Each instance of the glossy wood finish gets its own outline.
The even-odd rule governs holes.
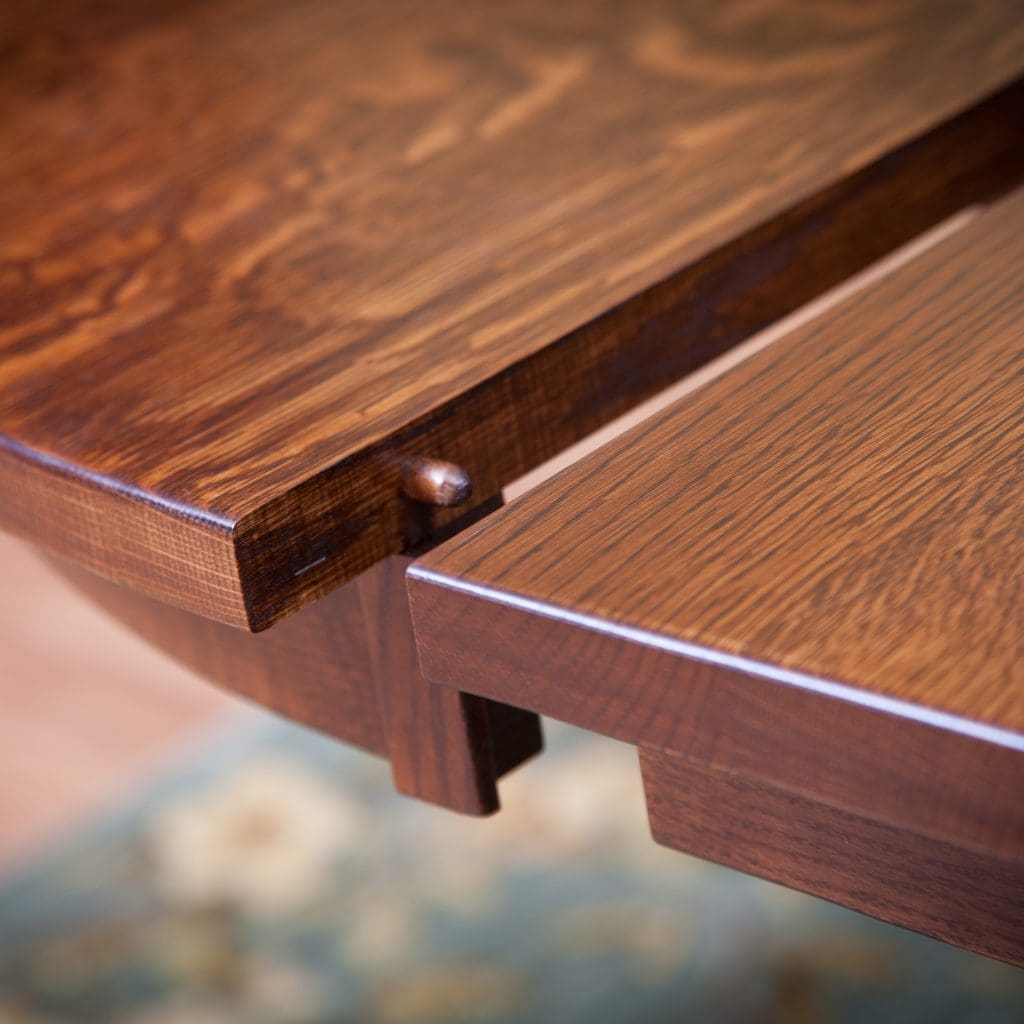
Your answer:
[[[52,559],[53,568],[105,610],[155,646],[210,681],[300,723],[391,759],[397,787],[403,792],[465,814],[490,814],[499,807],[496,780],[538,752],[542,743],[537,716],[495,702],[430,686],[421,677],[409,626],[402,633],[400,614],[408,621],[402,565],[387,561],[268,631],[255,635],[139,595],[68,563]],[[444,749],[438,754],[425,730],[430,708],[435,708],[434,721],[446,726]],[[371,607],[364,616],[364,600],[367,592],[388,593],[390,608]],[[471,709],[465,718],[443,717],[452,707]],[[461,780],[473,780],[473,789],[458,786]],[[423,716],[409,721],[411,711]],[[386,652],[386,667],[379,663]]]
[[[445,458],[465,467],[478,492],[487,495],[624,409],[958,208],[1006,188],[1024,168],[1021,125],[1024,28],[1016,0],[728,4],[713,2],[344,3],[231,0],[212,4],[61,1],[47,5],[7,4],[0,13],[0,137],[6,157],[0,166],[0,525],[127,586],[223,621],[259,630],[407,544],[400,478],[409,458]]]
[[[422,560],[409,573],[422,664],[428,678],[565,719],[679,759],[678,779],[693,771],[734,780],[744,793],[784,793],[755,816],[723,804],[726,834],[750,820],[749,847],[780,840],[760,862],[765,873],[952,941],[1024,963],[1020,931],[1012,944],[1004,916],[992,920],[992,946],[980,942],[986,914],[1024,889],[1024,382],[1024,193],[1017,193],[926,253],[580,462]],[[835,843],[835,868],[846,880],[820,887],[803,867],[777,867],[817,829],[851,827],[863,819],[901,840],[881,842],[858,890],[851,876],[854,852],[872,831]],[[963,927],[944,927],[930,883],[904,893],[902,905],[878,894],[910,879],[903,856],[948,846],[959,850],[977,900],[949,892]],[[682,782],[651,780],[655,834],[698,849],[697,830],[663,811]],[[785,820],[804,806],[818,806],[821,819]],[[875,881],[885,858],[892,860],[892,875]],[[707,856],[727,844],[707,838]],[[996,865],[974,877],[970,863]],[[900,911],[920,898],[919,913]]]
[[[680,655],[596,626],[582,628],[578,620],[547,618],[535,608],[484,599],[461,590],[438,596],[438,577],[410,579],[420,658],[427,679],[548,715],[621,740],[663,750],[737,774],[747,774],[961,844],[1024,859],[1024,807],[1020,751],[844,699],[832,699],[813,689],[773,684],[705,662],[681,660]]]

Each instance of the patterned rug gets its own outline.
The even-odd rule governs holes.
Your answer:
[[[971,1024],[1024,1021],[1024,973],[801,895],[656,847],[649,838],[634,750],[548,723],[548,752],[503,783],[504,810],[492,820],[464,819],[394,796],[384,763],[271,718],[249,718],[213,739],[201,755],[146,786],[120,813],[63,843],[0,886],[0,1022],[23,1024],[325,1024],[389,1022],[587,1022],[945,1022]]]

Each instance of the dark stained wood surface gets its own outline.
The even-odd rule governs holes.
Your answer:
[[[1020,865],[985,852],[965,848],[798,795],[754,780],[700,766],[660,753],[641,750],[641,764],[653,835],[658,842],[825,898],[882,919],[1024,967],[1024,887]]]
[[[388,739],[372,671],[366,626],[356,580],[280,623],[277,628],[255,635],[160,602],[61,560],[51,559],[51,566],[83,594],[138,635],[203,678],[301,724],[380,755],[388,754]]]
[[[677,764],[672,779],[694,772],[732,780],[745,794],[778,793],[729,863],[758,862],[760,872],[945,938],[1024,963],[1021,929],[1009,933],[1004,907],[991,922],[991,944],[980,941],[988,912],[1024,891],[1024,332],[1024,193],[1020,191],[922,255],[427,555],[410,569],[410,591],[423,669],[429,679],[512,703],[637,743]],[[905,915],[890,896],[909,878],[904,856],[947,847],[959,849],[964,866],[943,877],[974,879],[941,910],[932,881],[901,897],[918,910]],[[892,854],[893,872],[881,879],[877,863],[853,880],[854,850],[875,844],[868,829],[848,847],[828,836],[841,880],[815,883],[806,845],[816,832],[852,828],[864,818],[880,836],[875,861]],[[729,845],[682,823],[687,811],[664,811],[687,781],[658,783],[652,825],[666,840],[712,857]],[[727,803],[729,785],[711,783],[702,815],[718,801],[736,832],[756,817]],[[947,928],[941,921],[974,892],[975,915]],[[805,864],[782,867],[787,850],[799,850]],[[785,817],[805,806],[817,810],[796,822]]]
[[[44,6],[12,3],[0,11],[0,524],[111,579],[222,621],[259,630],[407,544],[400,480],[408,458],[444,458],[465,467],[478,493],[488,494],[661,386],[960,207],[1005,189],[1024,169],[1023,90],[1010,84],[1024,71],[1024,19],[1015,0],[730,4],[714,2],[428,3],[112,2],[60,0]]]
[[[538,718],[532,713],[428,684],[421,676],[413,645],[404,588],[404,565],[396,558],[377,566],[268,631],[255,635],[148,598],[63,561],[51,559],[52,567],[86,596],[149,642],[211,682],[311,728],[391,759],[398,790],[463,813],[490,814],[499,807],[496,781],[539,751],[542,743]],[[376,595],[385,608],[373,604],[363,614],[367,595]],[[431,723],[440,736],[426,732]]]
[[[489,600],[455,589],[443,595],[418,572],[409,582],[422,667],[428,680],[532,710],[618,739],[669,752],[728,772],[752,776],[909,829],[1024,862],[1024,809],[1021,750],[845,699],[833,699],[813,689],[777,685],[704,661],[685,661],[677,654],[643,642],[629,643],[613,631],[583,628],[569,618],[547,618],[536,608]]]
[[[948,727],[1024,748],[1024,299],[1024,197],[1024,191],[1004,201],[925,254],[606,446],[424,558],[413,571],[453,586],[477,585],[495,602],[508,593],[537,603],[538,620],[561,609],[586,619],[581,628],[600,629],[602,622],[638,630],[637,643],[694,645],[689,657],[764,675],[799,674],[793,686],[824,680],[855,687],[868,707],[898,700],[896,712],[913,719],[916,707],[949,716]],[[426,590],[425,606],[447,597],[446,588]]]
[[[388,741],[393,778],[398,791],[471,815],[487,815],[499,809],[497,782],[500,765],[516,766],[540,751],[542,742],[539,720],[535,714],[427,682],[421,674],[410,615],[404,576],[411,559],[394,555],[357,580],[367,629],[371,664]]]

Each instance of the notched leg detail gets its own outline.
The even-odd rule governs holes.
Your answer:
[[[500,776],[542,749],[539,719],[534,714],[427,682],[420,671],[405,585],[405,570],[412,560],[409,556],[391,556],[359,579],[360,596],[364,610],[372,670],[385,729],[395,785],[400,792],[470,815],[487,815],[499,809],[496,781]]]

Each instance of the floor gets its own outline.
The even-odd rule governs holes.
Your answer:
[[[210,686],[142,642],[72,590],[29,547],[0,534],[0,623],[4,624],[0,639],[0,872],[132,787],[141,777],[223,716],[242,709],[242,702]]]

